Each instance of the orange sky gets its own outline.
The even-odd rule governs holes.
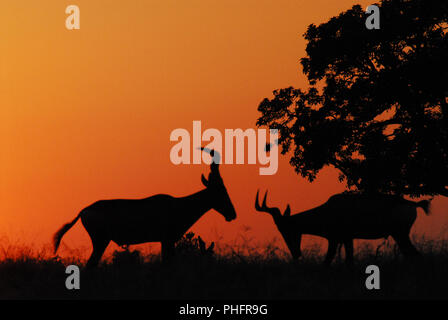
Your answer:
[[[30,242],[40,245],[49,242],[56,229],[76,216],[80,209],[99,199],[118,198],[138,198],[164,192],[178,197],[201,190],[200,175],[210,169],[205,165],[174,166],[170,161],[169,152],[174,143],[169,140],[171,130],[185,128],[192,132],[192,120],[201,120],[203,129],[253,128],[259,115],[257,108],[262,99],[270,96],[274,89],[290,86],[305,87],[307,82],[298,65],[306,44],[302,37],[309,23],[319,24],[358,3],[365,7],[373,1],[331,0],[253,0],[201,1],[87,0],[67,1],[51,0],[29,1],[2,0],[0,9],[0,232],[14,241]],[[311,208],[327,200],[329,196],[344,189],[337,179],[337,172],[324,170],[317,181],[311,185],[295,174],[284,156],[280,156],[279,170],[274,176],[258,176],[259,165],[222,165],[221,172],[238,214],[236,222],[228,223],[214,211],[209,212],[192,228],[208,240],[216,240],[229,243],[244,236],[264,244],[279,235],[270,217],[256,212],[253,207],[256,190],[270,188],[270,203],[285,207],[288,202],[295,212]],[[448,226],[448,198],[435,198],[434,203],[434,216],[427,218],[420,214],[413,230],[437,238]],[[79,223],[62,240],[70,247],[91,246],[87,234]],[[72,3],[78,5],[81,13],[81,30],[69,31],[65,28],[65,8]]]

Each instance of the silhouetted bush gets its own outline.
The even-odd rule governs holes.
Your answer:
[[[189,232],[182,237],[175,245],[175,252],[176,256],[189,256],[187,257],[196,256],[207,257],[211,258],[214,254],[214,242],[212,242],[207,248],[206,244],[200,236],[195,236],[194,232]]]
[[[139,264],[143,262],[144,260],[143,256],[141,254],[139,250],[130,251],[128,247],[125,247],[124,250],[119,251],[119,250],[114,251],[112,255],[112,263],[115,265],[128,265]]]

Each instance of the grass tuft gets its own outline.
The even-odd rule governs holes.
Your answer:
[[[303,250],[303,257],[297,261],[291,261],[288,253],[272,243],[257,248],[250,244],[216,249],[193,234],[187,234],[176,246],[177,254],[170,263],[162,263],[158,254],[144,254],[140,251],[127,248],[116,250],[109,259],[104,260],[95,271],[86,271],[82,269],[86,262],[75,257],[64,259],[52,256],[50,248],[36,250],[25,246],[6,244],[0,247],[0,299],[289,299],[446,299],[448,282],[448,244],[446,240],[432,240],[421,237],[412,239],[423,257],[410,261],[403,259],[392,240],[382,242],[378,247],[369,242],[360,243],[355,250],[355,264],[352,268],[345,265],[343,249],[330,267],[324,267],[322,249],[318,246],[310,246]],[[65,267],[71,263],[81,267],[81,290],[67,290],[65,286]],[[366,274],[364,269],[371,264],[379,265],[381,273],[381,289],[369,291],[365,287]]]

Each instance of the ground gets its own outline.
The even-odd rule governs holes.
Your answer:
[[[83,270],[86,261],[79,261],[74,258],[61,259],[29,254],[27,250],[9,257],[4,255],[0,262],[0,299],[205,299],[392,299],[447,299],[448,271],[448,241],[443,240],[437,241],[421,240],[416,244],[423,256],[419,259],[410,261],[404,260],[394,245],[379,249],[371,245],[364,245],[356,250],[354,267],[346,266],[341,256],[329,267],[324,267],[322,263],[323,257],[312,250],[305,250],[302,258],[297,261],[291,261],[287,252],[282,252],[272,247],[256,254],[248,255],[233,251],[224,254],[201,251],[196,238],[185,239],[178,247],[178,255],[168,264],[162,263],[158,255],[153,254],[143,255],[140,251],[129,249],[116,251],[112,257],[103,261],[97,269],[92,271]],[[81,266],[80,290],[67,290],[65,286],[66,276],[65,269],[68,264],[75,264]],[[380,269],[380,290],[366,290],[365,281],[368,276],[365,272],[366,266],[376,264]]]

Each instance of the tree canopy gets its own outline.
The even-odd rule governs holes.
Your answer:
[[[258,107],[261,114],[256,125],[279,129],[279,144],[283,154],[293,151],[290,163],[298,173],[312,182],[323,167],[331,165],[340,171],[340,180],[346,182],[348,189],[364,192],[377,192],[415,197],[425,195],[448,195],[448,33],[448,0],[383,0],[377,5],[380,9],[381,26],[379,30],[368,30],[365,25],[368,14],[358,5],[318,26],[311,24],[303,36],[307,41],[306,56],[300,60],[304,74],[308,77],[309,87],[304,90],[292,87],[275,90],[271,99],[265,98]]]

